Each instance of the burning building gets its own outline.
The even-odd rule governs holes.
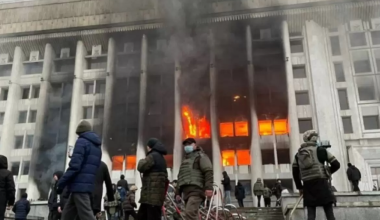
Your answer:
[[[17,183],[18,195],[27,190],[32,199],[47,198],[52,174],[57,170],[64,170],[68,162],[66,155],[69,146],[73,146],[76,139],[75,128],[80,119],[89,120],[103,141],[103,159],[108,165],[115,182],[124,173],[130,184],[139,184],[140,178],[135,169],[137,161],[145,156],[145,141],[151,137],[160,138],[170,152],[166,157],[170,179],[175,179],[183,156],[182,139],[193,136],[213,161],[216,183],[220,183],[221,171],[226,171],[234,181],[240,180],[250,193],[252,185],[259,176],[269,185],[281,178],[285,187],[293,191],[291,163],[302,141],[302,132],[311,129],[318,130],[322,140],[329,140],[332,145],[331,151],[343,166],[334,176],[333,183],[338,190],[349,190],[349,184],[345,175],[345,164],[350,161],[362,170],[362,189],[372,189],[373,181],[380,179],[376,167],[380,167],[380,121],[379,117],[380,83],[380,1],[249,1],[245,0],[215,1],[198,0],[196,5],[186,5],[184,1],[132,0],[42,1],[15,1],[0,2],[0,144],[0,152],[9,158],[10,167]]]

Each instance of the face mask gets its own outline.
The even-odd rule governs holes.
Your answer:
[[[194,150],[192,145],[188,145],[184,147],[184,149],[186,153],[190,153],[194,151],[192,150]]]

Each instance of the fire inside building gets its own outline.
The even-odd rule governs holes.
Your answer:
[[[329,140],[332,146],[330,150],[342,164],[342,168],[334,175],[333,184],[338,190],[347,191],[350,187],[345,174],[346,165],[349,161],[362,170],[361,189],[371,189],[380,179],[380,155],[380,120],[379,116],[380,66],[380,1],[374,1],[274,1],[199,1],[200,14],[186,12],[185,21],[179,26],[171,11],[181,14],[180,10],[163,10],[167,5],[156,0],[127,1],[48,1],[37,0],[33,1],[8,1],[0,4],[0,106],[1,154],[7,156],[17,184],[18,194],[27,191],[31,199],[47,199],[52,175],[56,170],[64,170],[68,165],[67,151],[76,141],[75,127],[82,118],[90,121],[94,131],[102,137],[103,160],[108,164],[114,182],[123,173],[130,184],[142,184],[135,165],[145,154],[146,141],[153,136],[159,139],[167,146],[166,160],[170,180],[176,179],[183,154],[182,139],[193,137],[213,162],[216,183],[220,183],[222,172],[226,171],[233,182],[241,181],[249,195],[257,178],[262,178],[270,187],[280,178],[284,187],[293,192],[291,163],[302,141],[302,133],[311,129],[318,130],[322,140]]]

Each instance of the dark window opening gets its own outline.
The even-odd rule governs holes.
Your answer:
[[[377,115],[375,116],[363,116],[363,118],[364,126],[365,130],[375,130],[380,129],[379,120],[379,116]]]
[[[345,134],[349,134],[353,133],[353,129],[352,124],[351,117],[342,117],[343,129]]]

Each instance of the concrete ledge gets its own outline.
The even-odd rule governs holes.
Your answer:
[[[334,211],[336,219],[354,220],[371,219],[380,219],[380,192],[372,191],[367,192],[339,192],[335,193],[337,201],[337,207],[334,207]],[[282,210],[287,220],[289,219],[290,213],[299,197],[298,193],[293,194],[283,194],[282,205]],[[303,219],[307,216],[307,212],[303,205],[303,201],[301,201],[294,213],[293,220],[299,220]],[[317,207],[317,220],[324,220],[325,216],[322,207]]]

